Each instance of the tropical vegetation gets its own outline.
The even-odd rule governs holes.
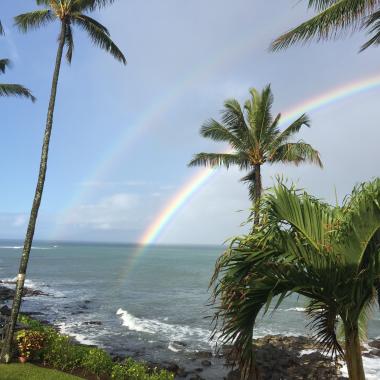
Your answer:
[[[17,84],[6,84],[0,83],[0,97],[19,96],[28,98],[34,102],[36,98],[32,94],[30,90],[21,85]],[[11,67],[11,62],[8,58],[0,59],[0,74],[4,74],[7,68]],[[0,35],[4,35],[4,29],[0,20]]]
[[[117,60],[126,65],[126,59],[123,54],[113,41],[107,28],[86,14],[114,1],[112,0],[36,0],[37,5],[42,5],[46,8],[19,15],[15,19],[16,26],[23,32],[37,29],[54,21],[59,22],[60,30],[56,59],[53,76],[41,156],[39,174],[23,249],[16,286],[16,291],[12,306],[12,312],[6,333],[3,348],[1,352],[0,361],[8,363],[11,359],[11,346],[17,317],[19,312],[27,267],[43,192],[47,168],[50,139],[52,130],[54,113],[59,76],[64,48],[66,47],[66,60],[71,64],[74,48],[73,27],[78,27],[87,33],[92,43],[109,53]]]
[[[250,235],[234,238],[230,247],[219,260],[213,280],[215,301],[218,307],[215,317],[216,331],[220,332],[222,342],[235,345],[244,379],[250,378],[254,364],[254,354],[252,346],[252,335],[260,313],[266,313],[274,301],[274,312],[286,297],[295,293],[307,298],[306,314],[315,333],[315,340],[324,351],[334,357],[344,357],[347,363],[350,380],[365,380],[361,353],[360,326],[364,325],[376,302],[380,302],[380,178],[367,183],[357,186],[341,206],[332,206],[300,190],[280,183],[265,196],[261,204],[262,225],[258,226]],[[341,323],[344,334],[344,345],[338,338],[337,327]]]
[[[312,39],[320,40],[336,38],[338,34],[351,33],[352,31],[365,29],[370,36],[369,40],[363,44],[360,50],[362,51],[373,45],[378,45],[380,42],[380,2],[373,0],[308,0],[308,7],[313,9],[319,13],[307,21],[303,23],[286,33],[282,35],[273,42],[272,47],[273,50],[278,50],[286,48],[296,43],[308,41]]]
[[[174,375],[168,371],[155,368],[149,368],[146,364],[136,362],[130,358],[120,362],[114,362],[109,354],[105,351],[101,349],[75,343],[70,337],[59,334],[53,327],[45,325],[25,315],[20,315],[19,320],[27,329],[19,331],[17,337],[18,344],[17,348],[19,355],[23,354],[30,360],[58,370],[70,373],[74,372],[80,376],[95,376],[100,379],[131,380],[174,380]],[[26,371],[34,371],[36,370],[28,365]],[[18,369],[11,373],[15,373],[22,370]],[[49,379],[56,378],[52,376],[50,378],[45,375]],[[64,374],[62,374],[62,378],[66,378]],[[71,378],[68,374],[67,378]]]
[[[212,118],[203,125],[200,132],[202,136],[220,142],[227,142],[233,150],[223,153],[197,153],[189,165],[193,166],[224,166],[228,169],[231,165],[236,165],[242,170],[247,170],[248,174],[241,179],[242,182],[248,183],[250,199],[254,202],[255,224],[259,223],[259,205],[262,192],[262,176],[261,169],[262,165],[280,163],[297,165],[308,162],[315,164],[322,167],[322,163],[318,151],[302,140],[294,140],[297,134],[303,126],[310,127],[310,120],[306,114],[302,115],[283,130],[279,128],[281,121],[280,113],[274,119],[272,115],[273,95],[269,84],[260,92],[254,88],[250,90],[251,98],[245,102],[243,108],[236,99],[230,99],[225,102],[221,123]]]

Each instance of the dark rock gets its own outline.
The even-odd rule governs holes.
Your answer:
[[[199,351],[201,352],[197,352],[194,354],[195,358],[199,359],[203,359],[212,358],[213,356],[211,352],[205,351]]]
[[[160,362],[160,367],[167,370],[167,371],[177,373],[178,369],[179,371],[179,367],[176,363],[168,362],[162,362],[161,364]]]
[[[101,321],[86,321],[82,323],[85,325],[95,325],[99,326],[103,324],[102,323]]]
[[[11,309],[7,306],[5,305],[1,307],[0,310],[0,314],[4,316],[10,316],[11,314]]]
[[[202,360],[201,364],[206,367],[208,367],[212,365],[212,363],[208,360]]]
[[[195,372],[199,372],[199,373],[203,371],[203,368],[197,368],[196,367]]]
[[[184,378],[188,375],[188,372],[184,369],[186,368],[180,367],[177,372],[176,375],[177,377]]]
[[[375,340],[370,342],[367,344],[371,347],[378,349],[380,349],[380,340]]]

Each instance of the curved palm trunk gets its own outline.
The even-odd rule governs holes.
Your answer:
[[[35,230],[36,223],[44,186],[46,174],[48,157],[49,145],[52,128],[57,88],[62,58],[63,50],[65,42],[66,24],[62,21],[54,73],[53,77],[45,131],[42,149],[40,164],[39,174],[26,235],[17,278],[15,295],[13,301],[11,314],[5,337],[0,359],[1,362],[9,363],[11,359],[11,354],[14,331],[18,316],[22,298],[27,267]]]
[[[352,380],[365,380],[365,376],[362,358],[362,355],[358,330],[358,328],[345,327],[345,357],[348,369],[349,379]]]
[[[255,225],[259,224],[259,219],[260,221],[259,214],[260,202],[262,191],[261,170],[261,166],[260,164],[256,164],[254,168],[255,177],[254,188],[254,209],[255,213],[254,222]]]

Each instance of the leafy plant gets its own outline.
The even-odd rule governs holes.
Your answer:
[[[20,356],[27,358],[32,358],[36,356],[40,353],[44,346],[45,340],[46,338],[44,334],[38,331],[22,330],[17,333],[17,337],[16,337],[18,349]]]
[[[373,181],[356,187],[341,207],[328,205],[304,192],[280,184],[263,200],[261,212],[263,223],[248,236],[235,238],[229,250],[219,259],[213,280],[215,285],[214,293],[217,306],[215,332],[219,332],[222,343],[235,345],[244,379],[252,379],[254,360],[252,337],[257,317],[261,311],[267,312],[276,296],[275,311],[288,294],[296,293],[309,299],[306,310],[315,339],[326,353],[334,357],[344,357],[347,363],[349,378],[353,380],[365,380],[361,353],[360,330],[375,302],[380,302],[380,178]],[[337,338],[337,328],[339,319],[343,325],[344,335],[344,350]]]
[[[90,348],[86,353],[81,363],[84,368],[88,371],[100,377],[102,375],[109,374],[112,370],[113,363],[110,355],[103,350],[96,348]]]

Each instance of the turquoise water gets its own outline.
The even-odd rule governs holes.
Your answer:
[[[100,345],[111,351],[157,361],[182,356],[191,351],[211,349],[212,344],[209,340],[211,308],[207,306],[209,298],[208,285],[217,257],[223,252],[223,247],[159,246],[147,248],[132,268],[128,267],[130,257],[136,253],[136,246],[127,245],[36,242],[32,251],[26,286],[34,287],[50,294],[46,296],[26,298],[22,306],[23,310],[44,313],[40,317],[55,323],[64,331],[77,337],[80,341]],[[278,334],[296,335],[309,333],[302,311],[303,302],[295,297],[286,300],[277,312],[262,319],[255,331],[255,335]],[[21,249],[19,241],[1,241],[0,246],[0,279],[12,279],[16,276]],[[374,319],[370,326],[370,337],[377,337],[380,333],[380,320]]]

